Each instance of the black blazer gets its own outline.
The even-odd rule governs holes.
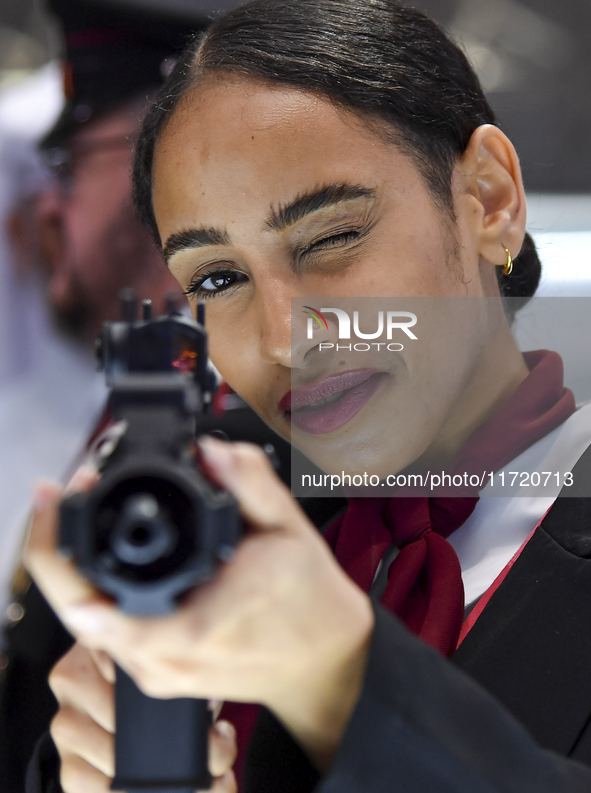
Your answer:
[[[379,606],[362,693],[330,770],[321,780],[298,746],[269,712],[262,710],[250,749],[245,778],[246,793],[414,793],[574,793],[591,790],[591,557],[591,498],[559,497],[451,661],[444,659],[409,633],[397,619]],[[55,757],[46,743],[31,769],[29,793],[46,793],[55,782]],[[583,456],[573,471],[575,482],[591,482],[591,448]]]
[[[314,789],[319,793],[447,793],[574,793],[591,790],[591,497],[559,497],[451,660],[445,660],[408,633],[397,619],[379,606],[362,693],[329,773],[321,781],[304,755],[270,713],[262,711],[251,745],[246,773],[246,793],[303,793]],[[591,482],[591,449],[587,450],[573,471],[574,484]]]

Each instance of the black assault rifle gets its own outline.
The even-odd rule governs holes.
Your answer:
[[[60,549],[71,556],[83,574],[101,590],[114,598],[122,610],[134,615],[155,615],[173,611],[180,596],[191,588],[212,578],[220,562],[229,559],[242,531],[237,505],[230,494],[215,487],[200,471],[196,461],[194,443],[199,430],[199,418],[208,412],[215,381],[208,367],[207,342],[201,306],[198,323],[179,314],[171,304],[168,314],[153,319],[149,301],[144,302],[142,320],[137,320],[137,298],[128,289],[122,296],[122,321],[105,323],[98,341],[97,355],[111,389],[109,404],[112,422],[102,437],[98,452],[102,477],[91,493],[72,495],[61,504]],[[158,793],[189,793],[212,786],[207,764],[207,734],[211,721],[206,701],[194,699],[157,700],[144,695],[127,674],[117,667],[116,688],[116,766],[112,789]]]

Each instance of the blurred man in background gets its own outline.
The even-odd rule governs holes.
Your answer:
[[[130,154],[147,104],[191,31],[204,24],[202,14],[186,19],[128,10],[121,4],[115,6],[89,0],[51,0],[50,6],[63,22],[68,55],[64,70],[64,90],[68,101],[60,118],[41,146],[49,165],[55,174],[55,189],[42,194],[37,206],[40,256],[47,269],[49,300],[60,328],[71,337],[91,344],[104,320],[118,318],[118,291],[125,286],[133,286],[141,298],[151,298],[156,312],[162,310],[167,292],[180,290],[165,267],[157,247],[135,217],[131,201]]]
[[[45,681],[49,670],[71,641],[26,580],[16,581],[17,597],[6,600],[15,573],[32,482],[41,475],[63,479],[85,445],[104,404],[106,394],[101,375],[95,374],[91,348],[102,321],[118,318],[118,292],[123,285],[135,288],[141,298],[151,298],[158,313],[170,292],[180,295],[177,283],[171,278],[152,239],[138,222],[132,209],[130,171],[132,148],[147,104],[188,35],[207,24],[199,3],[187,4],[187,14],[172,14],[164,1],[160,13],[131,4],[104,4],[96,0],[51,0],[50,9],[59,17],[65,34],[66,57],[63,69],[66,104],[60,117],[41,145],[54,178],[35,198],[33,228],[27,221],[14,224],[14,242],[22,260],[43,271],[49,308],[58,331],[38,339],[37,364],[0,391],[0,536],[3,554],[0,569],[0,615],[7,618],[4,647],[0,660],[3,679],[0,721],[0,789],[5,793],[23,793],[25,769],[38,736],[46,729],[55,704]]]

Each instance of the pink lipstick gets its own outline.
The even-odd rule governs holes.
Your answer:
[[[371,398],[381,383],[388,375],[384,372],[370,368],[364,368],[331,375],[314,384],[297,388],[285,394],[278,406],[282,412],[289,413],[293,424],[299,429],[314,434],[323,434],[336,429],[348,422]]]

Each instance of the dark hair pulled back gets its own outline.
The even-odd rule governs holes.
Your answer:
[[[399,146],[414,160],[438,206],[453,219],[452,173],[455,163],[465,150],[474,130],[482,124],[496,123],[494,113],[484,95],[478,79],[462,50],[447,37],[437,24],[418,11],[391,0],[254,0],[219,18],[205,34],[194,38],[174,69],[145,120],[136,151],[134,170],[134,199],[141,218],[159,240],[152,204],[152,167],[157,140],[183,97],[209,75],[222,72],[232,72],[323,94],[335,104],[354,113],[377,131]],[[542,270],[532,239],[527,234],[512,275],[506,278],[497,267],[501,294],[526,300],[534,294]]]

